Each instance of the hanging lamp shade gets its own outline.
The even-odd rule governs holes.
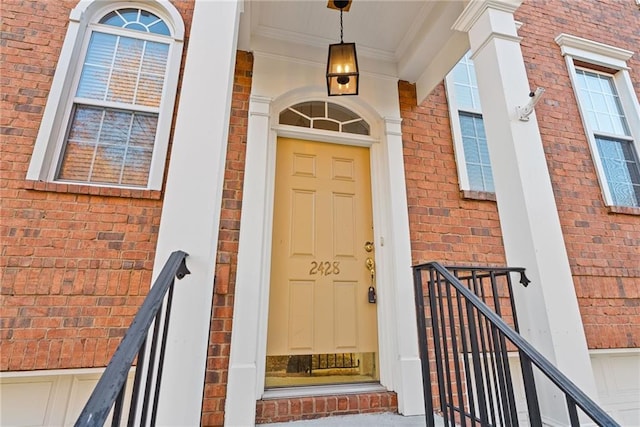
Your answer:
[[[327,80],[327,88],[329,96],[344,95],[357,95],[359,87],[359,75],[355,43],[342,43],[332,44],[329,47],[326,76]]]
[[[328,7],[340,10],[340,43],[329,45],[329,48],[326,73],[328,96],[346,95],[357,95],[359,86],[359,74],[355,43],[344,43],[343,38],[343,12],[349,9],[352,0],[329,0]]]

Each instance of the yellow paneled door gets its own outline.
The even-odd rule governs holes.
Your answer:
[[[371,272],[367,265],[367,258],[374,258],[371,245],[366,244],[373,241],[369,148],[279,138],[277,148],[277,158],[267,350],[267,356],[349,354],[358,356],[367,353],[377,353],[377,327],[376,304],[369,302],[369,288],[372,284]]]

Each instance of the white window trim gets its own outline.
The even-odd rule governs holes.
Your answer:
[[[107,3],[99,0],[82,0],[70,13],[69,24],[63,44],[35,144],[26,178],[30,180],[53,182],[59,156],[69,118],[70,107],[74,97],[75,84],[78,79],[92,26],[109,11],[124,8],[140,8],[150,11],[163,19],[172,32],[170,44],[162,103],[159,110],[158,125],[148,183],[144,190],[160,190],[162,186],[178,82],[185,30],[183,20],[176,8],[167,0]],[[139,187],[114,186],[107,184],[77,183],[81,185],[139,189]],[[74,183],[63,182],[70,185]]]
[[[452,70],[445,76],[445,88],[447,101],[449,112],[456,163],[458,174],[460,191],[472,191],[467,168],[467,163],[465,155],[459,113],[461,111],[482,116],[482,112],[480,109],[468,108],[460,108],[455,93],[455,83]],[[490,191],[480,191],[484,193],[494,193]]]
[[[555,38],[556,43],[560,46],[561,52],[565,59],[574,92],[596,170],[601,190],[607,206],[615,206],[609,187],[598,150],[594,131],[590,125],[583,107],[581,103],[577,81],[575,60],[585,63],[617,70],[616,74],[607,74],[612,76],[630,131],[636,154],[640,156],[640,107],[630,76],[627,61],[633,56],[633,52],[590,40],[569,35],[563,33]]]

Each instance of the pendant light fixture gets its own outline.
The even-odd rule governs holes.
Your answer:
[[[326,73],[328,96],[344,95],[358,95],[359,75],[355,43],[343,43],[343,12],[350,2],[349,0],[329,0],[330,8],[336,8],[340,10],[340,43],[336,44],[330,44],[329,49]],[[334,7],[330,6],[332,2]]]

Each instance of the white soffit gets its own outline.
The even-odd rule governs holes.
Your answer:
[[[462,0],[354,0],[349,11],[344,13],[344,42],[356,42],[361,71],[370,73],[381,74],[412,82],[418,81],[434,60],[445,61],[433,69],[438,71],[440,81],[468,48],[466,45],[454,50],[452,55],[443,55],[442,49],[451,49],[451,38],[459,45],[460,34],[450,28],[469,1]],[[241,18],[239,49],[265,53],[325,64],[328,44],[340,42],[339,11],[327,9],[327,0],[245,0],[245,10]]]

